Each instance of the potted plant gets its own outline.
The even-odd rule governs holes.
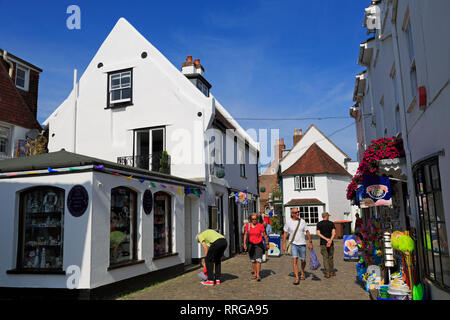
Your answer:
[[[162,151],[162,155],[160,161],[160,165],[159,172],[167,174],[170,174],[170,160],[167,151]]]

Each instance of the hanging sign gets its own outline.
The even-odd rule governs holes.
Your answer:
[[[377,176],[363,175],[363,185],[362,198],[360,203],[362,208],[372,207],[377,206],[392,206],[391,190],[389,178],[387,177]]]
[[[240,204],[244,205],[248,204],[247,192],[242,191],[240,192],[235,193],[235,198],[236,204]]]
[[[79,217],[83,215],[87,208],[89,203],[89,196],[87,190],[81,185],[75,185],[69,192],[67,201],[67,205],[68,209],[72,216]]]
[[[151,213],[153,206],[153,196],[151,191],[147,189],[144,193],[143,198],[143,207],[145,214],[149,215]]]

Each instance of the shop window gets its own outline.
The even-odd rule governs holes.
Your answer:
[[[17,269],[38,270],[45,271],[56,270],[62,271],[63,261],[63,247],[64,197],[64,190],[52,187],[38,187],[25,191],[20,194],[20,205],[18,255],[18,260]]]
[[[414,175],[421,231],[422,244],[421,253],[425,268],[424,272],[427,277],[445,289],[450,290],[450,261],[446,228],[445,215],[443,205],[438,158],[432,158],[414,167]]]
[[[112,189],[111,194],[110,239],[110,266],[114,266],[127,263],[131,261],[137,260],[137,193],[126,187],[119,187]]]
[[[172,230],[171,207],[171,197],[169,194],[162,192],[156,192],[154,198],[155,196],[154,227],[154,257],[164,256],[172,253]]]

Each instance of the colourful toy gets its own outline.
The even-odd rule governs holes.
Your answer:
[[[415,243],[414,245],[414,240],[408,235],[400,235],[402,236],[398,237],[398,250],[402,251],[403,253],[410,252],[410,253],[414,251]]]

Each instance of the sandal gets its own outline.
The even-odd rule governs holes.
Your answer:
[[[300,282],[297,278],[293,283],[293,285],[299,285]]]
[[[303,275],[301,275],[300,278],[300,280],[305,280],[305,276]]]

